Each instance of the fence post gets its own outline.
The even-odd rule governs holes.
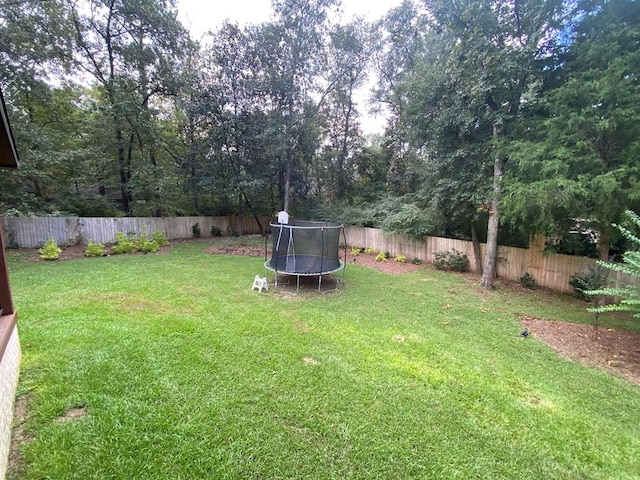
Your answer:
[[[527,270],[534,278],[539,284],[544,276],[544,252],[546,240],[545,236],[540,234],[535,233],[530,236],[528,252],[529,254],[529,258]]]

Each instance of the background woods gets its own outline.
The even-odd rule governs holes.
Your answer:
[[[0,81],[5,92],[22,163],[20,172],[0,172],[0,207],[5,215],[143,216],[234,215],[261,217],[285,208],[298,217],[326,218],[418,237],[437,235],[488,243],[484,283],[489,287],[495,272],[497,243],[524,247],[531,232],[542,232],[556,239],[549,247],[568,253],[595,253],[604,259],[623,247],[611,226],[626,209],[638,210],[639,114],[638,43],[640,36],[638,3],[630,0],[564,2],[560,0],[510,1],[406,1],[373,23],[341,14],[340,0],[273,0],[271,17],[258,25],[214,24],[210,33],[197,42],[177,19],[175,1],[141,0],[24,1],[0,0]],[[373,110],[385,112],[379,134],[362,131],[363,118]]]

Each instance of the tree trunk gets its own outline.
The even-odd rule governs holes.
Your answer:
[[[126,162],[124,149],[122,132],[120,128],[116,127],[117,156],[118,160],[118,165],[120,180],[120,184],[122,207],[122,209],[128,216],[131,212],[130,194],[128,191],[128,178]],[[114,121],[118,125],[118,119],[114,117]]]
[[[293,157],[290,150],[287,148],[286,156],[286,160],[284,176],[284,189],[283,210],[289,213],[290,209],[291,185],[291,177],[293,166]]]
[[[481,246],[475,221],[471,221],[471,227],[472,241],[475,263],[475,272],[482,275],[483,270],[482,263],[481,250]]]
[[[493,196],[491,204],[491,210],[489,213],[487,240],[484,261],[484,265],[481,285],[483,289],[492,289],[496,273],[497,249],[497,241],[499,226],[499,203],[501,190],[502,170],[502,159],[497,151],[494,160],[493,187]],[[498,132],[498,125],[493,125],[493,133],[494,143],[496,143]]]
[[[598,256],[600,260],[607,262],[610,260],[609,257],[610,238],[608,229],[609,228],[605,227],[600,229],[598,243]]]

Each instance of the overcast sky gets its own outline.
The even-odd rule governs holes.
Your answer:
[[[192,38],[199,40],[209,30],[215,30],[226,18],[241,24],[255,24],[269,20],[271,12],[271,0],[177,0],[178,19],[192,32]],[[350,18],[355,15],[363,16],[370,21],[380,18],[390,9],[401,4],[403,0],[341,0],[345,18]],[[364,134],[383,133],[386,122],[384,116],[376,117],[368,114],[369,107],[366,103],[369,87],[359,91],[356,96],[361,115],[360,122]]]
[[[214,29],[222,23],[227,18],[242,24],[254,24],[268,20],[271,12],[271,0],[177,0],[179,18],[186,27],[190,28],[194,38],[198,39],[210,29]],[[382,17],[390,9],[401,4],[403,0],[342,0],[343,9],[347,18],[357,14],[371,20]]]

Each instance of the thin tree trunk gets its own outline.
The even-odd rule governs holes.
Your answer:
[[[609,232],[607,228],[600,228],[598,243],[598,256],[600,260],[607,262],[609,261],[609,253],[610,241]]]
[[[290,209],[291,185],[291,177],[293,166],[293,157],[289,149],[287,149],[286,156],[285,172],[284,181],[284,191],[283,210],[289,213]]]
[[[481,252],[481,246],[476,223],[472,220],[471,225],[472,242],[475,262],[475,273],[482,274],[483,270]]]
[[[497,249],[497,241],[499,226],[499,203],[501,191],[502,169],[502,160],[499,152],[496,152],[494,160],[493,187],[493,195],[489,217],[486,247],[481,285],[483,289],[492,289],[496,273]],[[494,124],[493,131],[494,144],[497,144],[498,126]]]

